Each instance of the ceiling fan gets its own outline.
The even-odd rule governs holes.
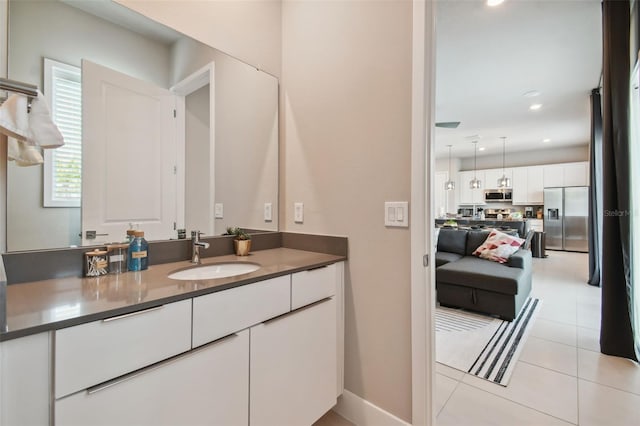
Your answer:
[[[435,123],[435,127],[445,128],[449,128],[453,129],[457,128],[460,124],[459,120],[454,122],[437,122]]]

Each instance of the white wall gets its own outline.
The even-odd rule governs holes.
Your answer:
[[[222,203],[224,208],[224,218],[215,220],[214,234],[222,234],[230,226],[254,229],[278,230],[278,79],[217,50],[185,38],[177,43],[173,49],[174,67],[171,80],[178,81],[211,62],[215,62],[215,181],[213,191],[216,203]],[[273,221],[265,222],[263,216],[264,206],[267,202],[272,204]]]
[[[10,3],[10,32],[11,48],[9,52],[9,78],[43,86],[43,56],[79,67],[83,58],[158,84],[168,88],[170,68],[170,51],[169,47],[145,38],[136,33],[129,31],[59,2],[41,2],[20,1]],[[10,161],[7,173],[7,242],[9,251],[63,247],[79,243],[80,223],[80,208],[42,208],[42,201],[42,166],[19,167]]]
[[[284,190],[281,206],[284,212],[281,228],[287,231],[346,235],[349,239],[349,258],[346,281],[345,385],[347,390],[406,420],[411,419],[410,231],[406,228],[384,228],[384,201],[409,200],[411,174],[411,69],[412,3],[407,1],[355,1],[319,2],[285,1],[283,5],[283,53],[281,112],[283,119],[284,152],[282,156],[281,178]],[[304,202],[304,224],[295,224],[293,218],[293,202]]]
[[[251,64],[276,76],[280,76],[281,68],[281,0],[208,1],[188,0],[175,1],[119,0],[115,1],[206,44],[212,46],[245,62]]]
[[[542,147],[538,149],[527,151],[507,152],[505,163],[507,167],[516,167],[559,163],[588,161],[589,158],[588,145],[560,148]],[[483,169],[498,168],[502,167],[502,152],[500,154],[477,156],[477,169]],[[460,170],[473,170],[474,166],[474,161],[473,157],[469,157],[460,159]]]
[[[210,198],[212,194],[210,183],[211,164],[210,159],[210,98],[209,93],[210,85],[207,85],[187,96],[185,100],[185,162],[188,166],[185,170],[185,230],[198,230],[207,235],[213,233],[213,221],[210,209]]]

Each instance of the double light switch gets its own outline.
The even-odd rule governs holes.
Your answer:
[[[409,227],[408,216],[408,202],[385,202],[385,226],[392,227]]]

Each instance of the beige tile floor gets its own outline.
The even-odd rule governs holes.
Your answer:
[[[603,355],[599,351],[600,289],[586,284],[588,269],[588,258],[587,254],[548,251],[546,259],[534,259],[533,295],[543,300],[543,304],[507,388],[477,378],[441,364],[436,364],[435,396],[436,426],[512,426],[529,425],[534,426],[559,425],[610,426],[640,425],[640,366],[630,360]],[[331,411],[313,426],[353,426],[350,422]]]
[[[548,259],[534,259],[533,295],[543,300],[543,305],[511,378],[509,385],[505,388],[438,364],[436,370],[436,394],[437,426],[486,425],[598,425],[607,426],[640,425],[640,366],[629,360],[603,355],[599,350],[600,289],[586,284],[588,269],[588,258],[587,254],[548,251]]]

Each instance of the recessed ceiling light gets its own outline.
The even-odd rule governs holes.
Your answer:
[[[533,104],[528,108],[531,110],[539,110],[542,106],[542,104]]]
[[[535,97],[540,96],[541,93],[537,90],[532,90],[525,92],[523,95],[524,97],[531,98]]]
[[[552,141],[550,140],[552,139],[546,138],[541,142],[546,143],[548,143]]]
[[[483,151],[487,148],[483,147],[479,147],[478,151],[479,149],[479,151]]]
[[[503,3],[505,1],[503,0],[487,0],[487,5],[492,7],[497,6]]]

